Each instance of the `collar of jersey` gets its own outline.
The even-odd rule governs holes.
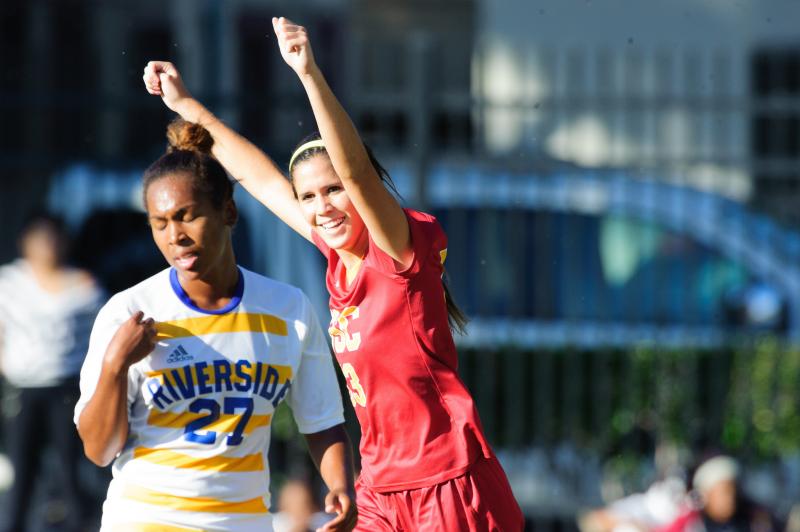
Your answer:
[[[241,270],[237,267],[239,275],[234,295],[226,306],[220,309],[212,310],[199,308],[193,303],[180,284],[178,277],[177,271],[174,267],[170,271],[170,283],[175,294],[186,306],[198,312],[206,314],[217,315],[225,314],[231,311],[238,306],[243,295],[244,287],[244,276]]]

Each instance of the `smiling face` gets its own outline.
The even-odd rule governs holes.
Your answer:
[[[181,279],[188,281],[200,279],[211,282],[218,279],[224,283],[223,276],[235,266],[231,240],[231,229],[236,219],[236,205],[229,199],[220,210],[214,207],[209,198],[196,192],[189,175],[178,173],[166,175],[150,183],[145,195],[147,213],[155,243],[169,264],[177,270]]]
[[[305,219],[322,238],[331,249],[349,252],[359,256],[366,250],[367,234],[365,224],[347,194],[328,157],[321,154],[295,164],[292,171],[292,182]]]

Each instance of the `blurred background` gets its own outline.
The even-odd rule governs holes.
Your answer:
[[[315,127],[302,88],[278,55],[269,18],[281,14],[308,26],[318,63],[363,135],[393,177],[406,205],[435,213],[450,236],[447,269],[455,298],[471,318],[468,336],[460,337],[461,373],[477,401],[485,428],[505,467],[531,530],[591,530],[586,511],[611,505],[668,477],[691,481],[691,470],[708,453],[725,452],[741,465],[740,488],[790,528],[792,507],[800,501],[800,190],[800,6],[797,0],[180,0],[2,0],[0,20],[0,264],[15,258],[17,234],[28,211],[44,207],[64,217],[75,238],[72,261],[92,272],[112,294],[165,267],[152,241],[141,210],[139,179],[144,168],[164,151],[168,111],[142,88],[141,71],[150,58],[175,61],[194,95],[285,167],[293,145]],[[242,215],[236,234],[237,258],[247,268],[302,287],[327,316],[322,257],[240,190],[236,194]],[[275,489],[289,478],[314,479],[289,415],[276,419],[271,464]],[[89,472],[86,479],[102,495],[104,476]]]

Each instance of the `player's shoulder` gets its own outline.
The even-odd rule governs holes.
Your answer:
[[[426,247],[431,244],[436,248],[446,247],[447,237],[443,228],[435,216],[425,212],[404,208],[408,220],[411,233],[411,237],[415,247],[421,246]]]
[[[240,266],[240,270],[244,276],[244,283],[245,297],[254,297],[263,300],[290,300],[300,302],[305,300],[306,296],[300,288],[285,282],[278,281],[269,277],[250,271]]]
[[[170,287],[170,272],[171,268],[168,267],[155,274],[120,292],[115,295],[121,298],[134,297],[144,294],[155,293],[160,293],[166,287]]]
[[[429,213],[408,208],[404,208],[404,212],[405,212],[408,219],[415,222],[433,224],[433,223],[438,224],[438,221],[435,216]]]
[[[101,310],[101,314],[106,314],[122,310],[126,311],[133,306],[140,307],[142,302],[146,302],[157,305],[159,299],[173,295],[170,286],[169,276],[170,268],[166,268],[152,276],[143,280],[136,284],[111,296]]]
[[[442,227],[437,218],[433,214],[406,208],[405,211],[410,226],[413,228],[412,231],[420,231],[435,234],[441,234],[444,232]]]

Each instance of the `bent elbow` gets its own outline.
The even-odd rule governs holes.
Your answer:
[[[106,461],[100,458],[101,457],[96,457],[87,453],[86,455],[90,462],[91,462],[95,465],[101,468],[103,468],[109,465],[111,461]]]
[[[103,445],[89,438],[84,437],[84,434],[80,434],[80,429],[79,433],[83,442],[83,448],[85,456],[93,463],[100,467],[107,467],[114,459],[119,451],[113,444],[109,444]]]
[[[106,467],[112,462],[116,454],[117,453],[111,453],[106,450],[95,449],[88,445],[84,445],[84,453],[91,462],[99,467]]]

